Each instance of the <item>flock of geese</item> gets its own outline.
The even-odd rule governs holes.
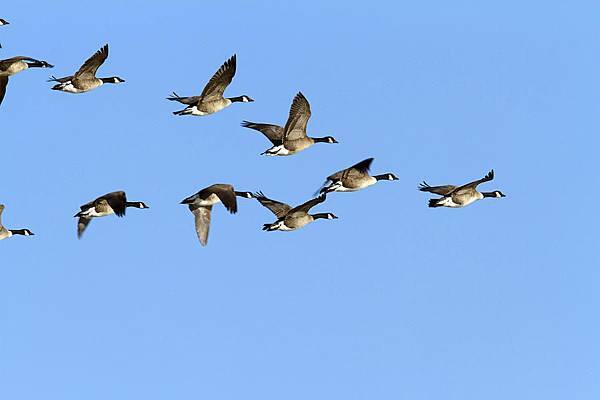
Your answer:
[[[393,181],[399,178],[393,173],[370,175],[369,170],[374,158],[368,158],[349,167],[329,175],[315,197],[295,207],[269,198],[261,192],[236,191],[232,185],[220,183],[211,185],[182,200],[181,204],[187,205],[195,219],[195,228],[201,246],[207,245],[213,205],[220,203],[232,214],[237,212],[237,197],[255,199],[274,214],[276,221],[262,225],[264,231],[294,231],[318,219],[336,219],[335,214],[328,212],[311,214],[310,210],[325,201],[329,193],[358,191],[384,180]],[[261,154],[269,156],[289,156],[300,152],[317,143],[336,144],[337,140],[331,136],[311,137],[307,135],[307,124],[311,116],[310,103],[300,91],[293,99],[285,126],[243,121],[242,126],[262,133],[272,145]],[[246,103],[255,101],[248,96],[225,97],[224,92],[235,76],[237,63],[236,55],[232,55],[217,71],[208,82],[199,96],[182,97],[174,93],[166,99],[186,105],[183,109],[172,113],[176,115],[206,116],[220,111],[237,102]],[[106,83],[119,84],[126,81],[116,76],[101,78],[96,77],[97,69],[108,59],[109,49],[108,43],[95,53],[72,75],[59,78],[52,76],[48,81],[56,83],[50,89],[75,94],[91,91]],[[428,201],[430,207],[446,207],[455,208],[464,207],[484,198],[500,198],[505,196],[501,191],[481,192],[477,190],[478,185],[495,179],[493,169],[484,178],[459,186],[451,185],[431,186],[425,182],[420,183],[419,190],[441,196]],[[75,215],[78,219],[76,236],[81,237],[92,219],[114,214],[122,218],[128,208],[148,209],[143,201],[128,201],[125,191],[116,191],[101,196],[83,205]],[[24,56],[18,56],[0,61],[0,105],[5,97],[9,77],[30,68],[54,68],[48,62]],[[1,220],[4,205],[0,205],[0,240],[16,235],[32,236],[30,229],[6,229]],[[9,23],[0,18],[0,26]]]

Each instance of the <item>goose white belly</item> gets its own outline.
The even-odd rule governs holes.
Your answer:
[[[274,228],[277,230],[282,231],[292,231],[296,229],[297,228],[292,228],[285,225],[284,221],[281,221],[277,223]]]
[[[291,155],[295,153],[285,148],[283,144],[282,145],[274,146],[267,150],[263,153],[269,156],[286,156]]]
[[[440,199],[437,204],[440,206],[454,208],[459,208],[464,206],[465,205],[458,204],[453,201],[451,197],[446,197],[441,199]]]
[[[189,115],[198,116],[202,116],[210,114],[200,110],[199,110],[197,106],[193,106],[185,109],[184,114]]]
[[[74,86],[71,82],[69,82],[62,85],[61,86],[59,90],[65,92],[76,94],[85,92],[85,90],[79,89]]]
[[[93,207],[81,213],[81,215],[85,217],[92,218],[101,217],[109,215],[114,214],[114,210],[110,209],[110,210],[98,212],[98,211]]]
[[[197,196],[194,200],[194,204],[200,206],[211,206],[213,205],[221,202],[220,198],[215,194],[213,193],[206,199],[201,199]]]
[[[297,228],[291,228],[285,225],[286,224],[281,224],[278,228],[278,230],[283,231],[292,231],[296,229]]]

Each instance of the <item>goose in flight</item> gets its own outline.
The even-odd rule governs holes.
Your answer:
[[[59,82],[50,89],[77,94],[87,92],[96,88],[106,83],[117,84],[125,82],[123,79],[115,76],[106,78],[97,78],[96,73],[98,69],[108,58],[109,50],[108,44],[105,45],[84,62],[84,63],[74,75],[58,78],[51,76],[48,82]]]
[[[442,196],[441,198],[433,199],[429,199],[429,207],[443,207],[458,208],[467,206],[478,200],[485,198],[497,198],[506,197],[501,191],[497,190],[490,192],[481,192],[477,191],[477,186],[483,183],[488,182],[494,179],[494,172],[492,169],[484,178],[471,182],[461,186],[450,185],[436,186],[431,186],[424,181],[419,186],[420,191],[432,193]]]
[[[277,230],[284,231],[290,231],[298,229],[318,219],[337,219],[338,217],[331,213],[325,213],[309,214],[309,210],[318,204],[324,202],[326,198],[325,194],[321,195],[293,208],[287,204],[267,198],[262,192],[258,192],[253,195],[261,204],[272,212],[278,218],[275,222],[263,225],[263,230],[268,231],[273,231]]]
[[[373,158],[368,158],[350,167],[328,176],[326,182],[320,190],[320,193],[338,192],[349,192],[361,190],[383,180],[399,180],[394,173],[388,173],[370,176],[369,171]]]
[[[195,219],[195,227],[198,238],[202,246],[206,246],[207,244],[211,220],[212,206],[221,202],[229,212],[233,214],[237,212],[237,197],[253,198],[252,192],[243,192],[235,191],[232,185],[228,184],[213,184],[186,198],[179,203],[182,204],[187,204]]]
[[[78,238],[80,238],[93,218],[104,217],[115,213],[118,217],[123,217],[126,212],[126,208],[131,207],[142,209],[150,208],[143,202],[128,202],[125,191],[115,191],[99,197],[81,206],[79,212],[73,217],[78,217],[77,232]]]
[[[0,60],[0,104],[1,104],[6,93],[6,90],[10,76],[14,75],[29,68],[52,68],[53,66],[45,61],[39,60],[24,56],[18,56],[7,59]]]
[[[273,146],[261,154],[265,154],[269,156],[286,156],[295,154],[311,146],[316,143],[339,143],[336,139],[331,136],[319,137],[309,137],[306,132],[308,121],[311,115],[310,103],[300,91],[293,100],[287,121],[284,127],[271,124],[255,123],[247,121],[242,122],[242,126],[259,131],[270,140]]]
[[[235,54],[223,64],[208,82],[199,96],[183,97],[178,96],[174,91],[172,96],[167,98],[168,100],[177,101],[187,106],[187,107],[181,110],[173,112],[174,115],[185,115],[202,116],[212,114],[222,110],[235,102],[253,102],[254,100],[245,95],[227,98],[224,97],[224,92],[235,76],[236,70],[236,56]]]
[[[2,240],[10,237],[14,235],[19,235],[28,236],[35,235],[28,229],[9,229],[5,228],[2,224],[2,219],[1,221],[2,214],[5,208],[4,204],[0,204],[0,240]]]

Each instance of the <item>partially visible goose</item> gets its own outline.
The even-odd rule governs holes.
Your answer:
[[[24,56],[18,56],[3,60],[0,60],[0,104],[1,104],[6,92],[6,88],[8,83],[9,77],[29,68],[52,68],[53,66],[45,61],[39,60]]]
[[[96,73],[98,69],[107,59],[109,52],[108,44],[106,44],[90,57],[84,63],[74,75],[58,78],[51,76],[48,82],[59,82],[50,89],[76,94],[87,92],[107,83],[118,84],[126,81],[116,76],[105,78],[97,78]]]
[[[444,207],[457,208],[464,207],[478,200],[485,198],[497,198],[506,197],[503,193],[498,190],[490,192],[481,192],[477,191],[477,186],[482,183],[490,181],[494,179],[494,171],[492,170],[483,178],[458,187],[453,185],[431,186],[424,181],[420,184],[419,191],[428,192],[444,196],[439,199],[429,199],[429,207]]]
[[[221,110],[229,106],[234,102],[253,102],[254,100],[245,95],[227,98],[224,97],[224,91],[231,82],[236,72],[236,56],[235,54],[222,65],[205,86],[200,96],[180,97],[173,91],[173,96],[166,99],[173,101],[177,101],[188,106],[184,109],[172,113],[176,115],[187,115],[202,116],[212,114]]]
[[[327,195],[323,194],[300,205],[293,208],[287,204],[267,198],[262,192],[258,192],[253,195],[262,205],[270,210],[278,219],[274,223],[264,224],[262,229],[266,231],[273,231],[277,230],[286,231],[290,231],[298,229],[318,219],[337,219],[338,217],[331,213],[326,213],[308,214],[309,210],[315,206],[325,201]]]
[[[150,208],[143,202],[128,202],[124,191],[115,191],[101,196],[96,199],[85,204],[80,207],[81,211],[77,213],[74,217],[79,217],[77,228],[78,238],[81,238],[86,228],[93,218],[102,217],[113,214],[115,214],[119,217],[123,217],[126,212],[126,208],[131,207],[142,209]]]
[[[373,158],[368,158],[350,167],[328,176],[326,182],[320,190],[320,193],[338,192],[350,192],[360,190],[372,185],[381,180],[399,180],[393,173],[387,173],[373,176],[369,175],[369,171]]]
[[[10,237],[14,235],[21,235],[28,236],[35,235],[28,229],[6,229],[2,224],[2,219],[1,221],[2,214],[5,208],[4,204],[0,204],[0,240],[2,240]]]
[[[236,196],[248,198],[253,198],[252,192],[243,192],[235,191],[232,185],[228,184],[213,184],[186,198],[179,203],[182,204],[187,204],[195,219],[195,227],[198,238],[202,246],[206,246],[210,227],[212,206],[218,203],[222,203],[229,212],[233,214],[237,213],[237,201]]]
[[[9,24],[9,22],[1,18],[0,19],[0,26],[7,25]],[[0,48],[2,48],[1,44],[0,43]]]
[[[300,91],[293,100],[285,127],[269,124],[255,123],[247,121],[243,122],[241,126],[256,130],[262,133],[270,140],[273,145],[271,148],[262,153],[271,156],[288,156],[299,152],[311,146],[316,143],[339,143],[336,139],[331,136],[321,137],[308,137],[306,131],[308,121],[311,115],[310,104],[303,94]]]

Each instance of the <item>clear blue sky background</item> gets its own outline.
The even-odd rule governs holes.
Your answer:
[[[55,69],[27,71],[12,78],[0,114],[3,165],[0,199],[7,207],[2,220],[9,227],[30,227],[37,236],[0,242],[0,398],[13,400],[248,399],[474,399],[600,399],[599,261],[596,201],[600,89],[599,7],[592,4],[506,1],[483,6],[478,2],[368,2],[360,4],[343,1],[161,2],[107,0],[84,5],[78,1],[5,3],[0,16],[13,23],[0,29],[0,59],[22,54],[50,61]],[[329,173],[374,156],[373,173],[394,172],[401,178],[357,193],[332,195],[316,211],[333,211],[340,219],[317,222],[295,233],[262,233],[260,226],[274,217],[254,200],[239,199],[239,212],[235,217],[216,207],[208,248],[199,247],[189,211],[177,202],[209,184],[228,181],[241,190],[262,190],[271,197],[295,204],[308,199]],[[340,145],[319,145],[291,158],[258,157],[269,145],[263,137],[239,126],[242,120],[284,123],[292,97],[302,89],[314,111],[308,129],[316,135],[333,134]],[[164,99],[173,89],[184,96],[198,94],[214,71],[234,52],[238,55],[238,71],[227,95],[247,94],[256,100],[205,118],[172,116],[179,106]],[[484,188],[504,190],[506,199],[481,201],[463,210],[427,209],[428,196],[415,190],[421,179],[434,184],[461,183],[481,177],[493,167],[497,178]],[[77,96],[50,91],[47,76],[69,74],[106,42],[110,44],[110,56],[98,75],[122,77],[128,82]],[[77,240],[74,215],[78,206],[104,193],[121,189],[152,208],[129,211],[125,219],[111,217],[93,221],[81,242]]]

